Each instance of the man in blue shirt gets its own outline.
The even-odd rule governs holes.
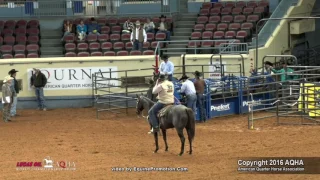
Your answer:
[[[172,81],[172,77],[174,72],[174,65],[170,60],[169,62],[168,57],[169,56],[165,55],[161,58],[165,61],[161,63],[159,68],[160,74],[165,75],[169,76],[168,77],[168,80],[171,81]]]
[[[185,75],[183,75],[180,79],[179,81],[183,81],[182,87],[181,88],[180,93],[185,93],[187,102],[187,107],[190,108],[196,113],[196,107],[197,97],[195,87],[193,82],[188,79],[189,77]]]
[[[81,40],[85,39],[87,32],[87,25],[84,24],[83,20],[81,20],[79,25],[77,25],[77,32],[79,40]]]

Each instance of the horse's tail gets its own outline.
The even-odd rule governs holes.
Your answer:
[[[186,129],[187,128],[190,132],[190,136],[192,137],[190,137],[193,141],[195,134],[195,119],[194,114],[192,109],[188,108],[186,108],[186,112],[188,117],[188,121]]]

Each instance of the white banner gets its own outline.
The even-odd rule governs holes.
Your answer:
[[[47,83],[44,90],[54,90],[87,89],[92,89],[92,75],[96,72],[100,72],[99,77],[110,78],[110,71],[117,71],[117,67],[84,67],[80,68],[39,68],[44,75],[45,75],[47,79]],[[103,87],[118,86],[119,82],[116,80],[102,80],[98,78],[100,84],[97,84],[97,87]],[[34,74],[33,69],[28,69],[28,78],[29,90],[32,90],[30,83],[32,75]],[[118,72],[111,72],[111,78],[118,78]]]
[[[209,67],[209,78],[212,79],[221,79],[221,72],[220,61],[214,61],[216,62],[212,62],[212,66],[210,66]],[[223,64],[227,64],[224,60],[222,63]],[[226,66],[224,66],[224,71],[226,71]],[[210,65],[210,61],[209,64]]]

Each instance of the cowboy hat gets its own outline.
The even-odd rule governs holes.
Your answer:
[[[34,68],[32,69],[35,71],[40,71],[40,69]]]
[[[3,82],[4,83],[5,83],[13,79],[11,76],[6,76]]]
[[[186,75],[184,75],[179,79],[179,81],[190,78]]]
[[[166,78],[166,76],[162,74],[159,76],[160,81],[161,80],[165,80]]]
[[[20,72],[14,69],[12,69],[7,73],[10,75],[15,74],[13,73]]]
[[[163,60],[167,60],[169,58],[168,55],[163,55],[162,58]]]
[[[139,20],[137,20],[135,24],[137,25],[141,25]]]
[[[192,74],[199,77],[202,75],[199,71],[196,71]]]
[[[271,62],[267,61],[266,60],[265,64],[270,66],[274,66],[273,65]]]
[[[159,19],[164,18],[166,18],[166,16],[162,15],[159,17]]]

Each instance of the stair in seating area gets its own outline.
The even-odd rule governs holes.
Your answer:
[[[40,41],[41,45],[40,49],[41,53],[41,57],[63,57],[63,49],[61,39],[62,33],[61,29],[54,29],[56,30],[49,29],[51,30],[45,29],[41,29],[41,39]]]
[[[186,49],[185,49],[188,44],[188,41],[190,37],[198,15],[193,13],[185,13],[187,14],[182,14],[179,16],[183,17],[179,20],[175,22],[175,27],[173,31],[173,35],[171,37],[171,41],[174,41],[168,44],[166,48],[162,48],[161,50],[163,50],[163,54],[165,54],[171,56],[181,56],[181,54],[186,54]],[[181,48],[179,49],[174,49],[176,48]],[[179,42],[180,41],[184,41],[183,42]],[[174,42],[177,41],[179,41],[178,42]]]

